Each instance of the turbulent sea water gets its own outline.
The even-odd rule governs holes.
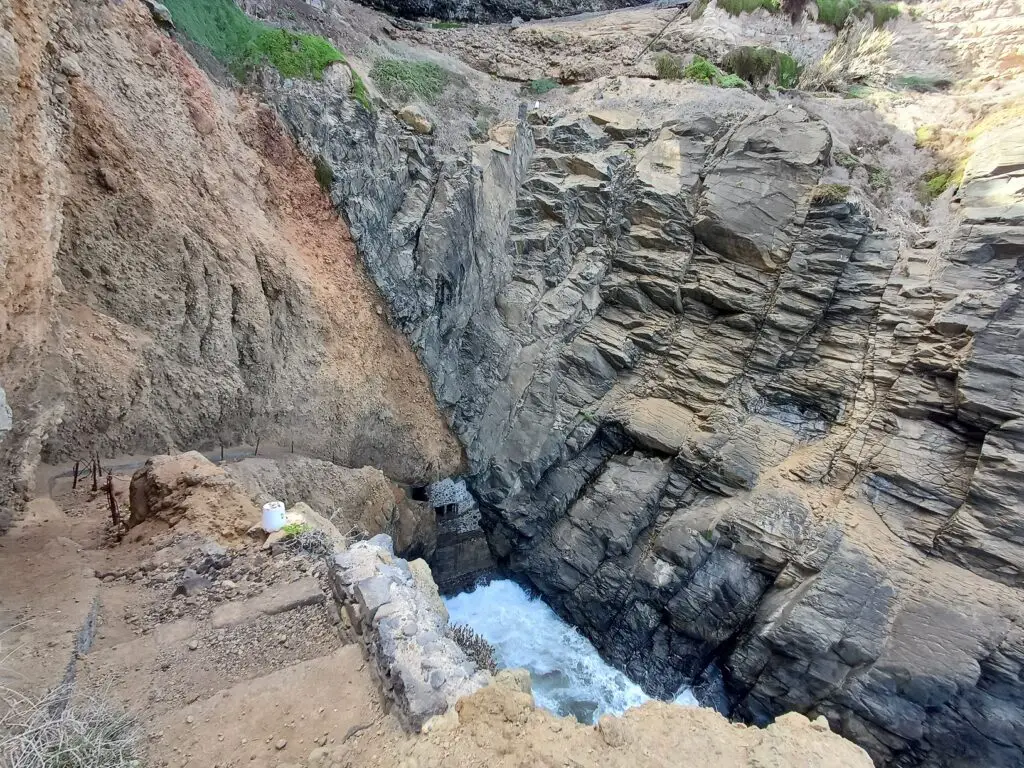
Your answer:
[[[539,598],[532,597],[521,587],[511,580],[495,580],[484,586],[453,596],[445,601],[453,624],[467,624],[495,647],[499,666],[507,668],[521,667],[530,670],[536,704],[561,716],[570,715],[585,723],[594,723],[603,714],[619,714],[650,699],[639,686],[604,661],[587,638],[557,616],[553,610]],[[687,688],[675,698],[676,703],[693,707],[699,704]]]

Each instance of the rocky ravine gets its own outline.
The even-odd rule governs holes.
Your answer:
[[[885,765],[1013,765],[1024,745],[1018,714],[1024,701],[1024,612],[1019,594],[1022,566],[1020,289],[1024,202],[1014,125],[990,132],[968,166],[958,215],[947,230],[926,234],[911,247],[873,223],[855,194],[839,203],[815,202],[816,185],[831,178],[832,131],[793,102],[764,102],[743,93],[621,79],[587,85],[561,114],[529,113],[459,159],[434,156],[430,140],[402,132],[387,114],[372,119],[328,86],[292,83],[272,90],[279,109],[304,148],[334,169],[333,198],[346,214],[364,259],[431,376],[437,397],[464,445],[493,551],[652,692],[665,695],[714,667],[721,671],[731,713],[760,723],[788,709],[822,714]],[[655,108],[627,111],[640,90]]]
[[[64,6],[19,0],[1,7],[0,77],[4,83],[0,143],[16,161],[3,169],[3,322],[0,416],[5,466],[4,509],[27,491],[38,455],[66,459],[94,446],[111,453],[269,434],[339,462],[377,464],[395,478],[421,482],[458,471],[458,449],[435,414],[435,397],[462,444],[492,550],[653,693],[664,694],[717,668],[730,713],[758,723],[790,709],[823,716],[885,765],[1015,765],[1023,745],[1024,611],[1022,607],[1020,260],[1024,247],[1019,124],[1005,124],[979,138],[951,221],[909,243],[880,227],[856,192],[833,204],[815,197],[818,185],[839,178],[831,154],[840,130],[799,95],[765,100],[746,92],[624,77],[596,79],[559,103],[492,129],[491,140],[455,153],[405,129],[381,102],[371,115],[348,96],[347,70],[335,66],[320,83],[263,79],[263,93],[305,152],[333,169],[332,197],[348,227],[326,210],[308,165],[279,131],[273,111],[210,83],[182,50],[158,32],[139,3]],[[349,229],[359,255],[429,375],[433,398],[406,342],[390,333],[348,240]],[[912,153],[912,137],[894,132],[891,141]]]

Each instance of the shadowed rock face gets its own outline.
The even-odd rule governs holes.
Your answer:
[[[828,206],[811,202],[831,153],[829,127],[796,109],[779,109],[755,100],[731,108],[693,96],[675,119],[651,126],[640,115],[597,113],[560,118],[523,117],[509,145],[483,144],[461,159],[439,160],[427,140],[400,130],[388,114],[370,118],[314,83],[276,91],[277,106],[304,147],[334,168],[333,199],[345,212],[363,257],[391,305],[394,320],[412,340],[466,450],[492,551],[535,584],[555,608],[590,636],[606,656],[656,694],[667,696],[714,664],[722,671],[732,713],[760,723],[787,709],[822,715],[886,765],[1014,765],[1024,745],[1024,729],[1016,715],[1024,703],[1024,618],[1018,590],[1022,584],[1021,425],[1020,260],[1024,255],[1020,163],[1007,157],[1010,133],[994,136],[968,169],[961,226],[953,240],[927,250],[902,249],[850,200]]]
[[[359,0],[364,4],[395,15],[408,18],[433,18],[477,22],[509,21],[517,17],[526,20],[565,16],[588,12],[619,9],[643,4],[643,0],[459,0],[455,3],[448,0]]]

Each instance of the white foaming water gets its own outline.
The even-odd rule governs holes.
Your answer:
[[[452,624],[466,624],[495,647],[499,668],[521,667],[530,670],[536,704],[561,716],[570,715],[585,723],[595,723],[603,714],[620,714],[651,699],[626,676],[606,663],[587,639],[574,628],[563,621],[540,598],[532,598],[514,581],[496,580],[470,591],[445,600]],[[673,700],[679,704],[698,707],[698,702],[687,688]]]

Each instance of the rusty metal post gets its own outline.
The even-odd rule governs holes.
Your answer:
[[[74,465],[73,476],[73,490],[77,489],[77,487],[79,476],[80,461],[77,459]]]
[[[108,472],[106,484],[108,503],[111,515],[112,522],[115,528],[120,527],[120,517],[118,505],[114,491],[112,476],[112,472]]]

